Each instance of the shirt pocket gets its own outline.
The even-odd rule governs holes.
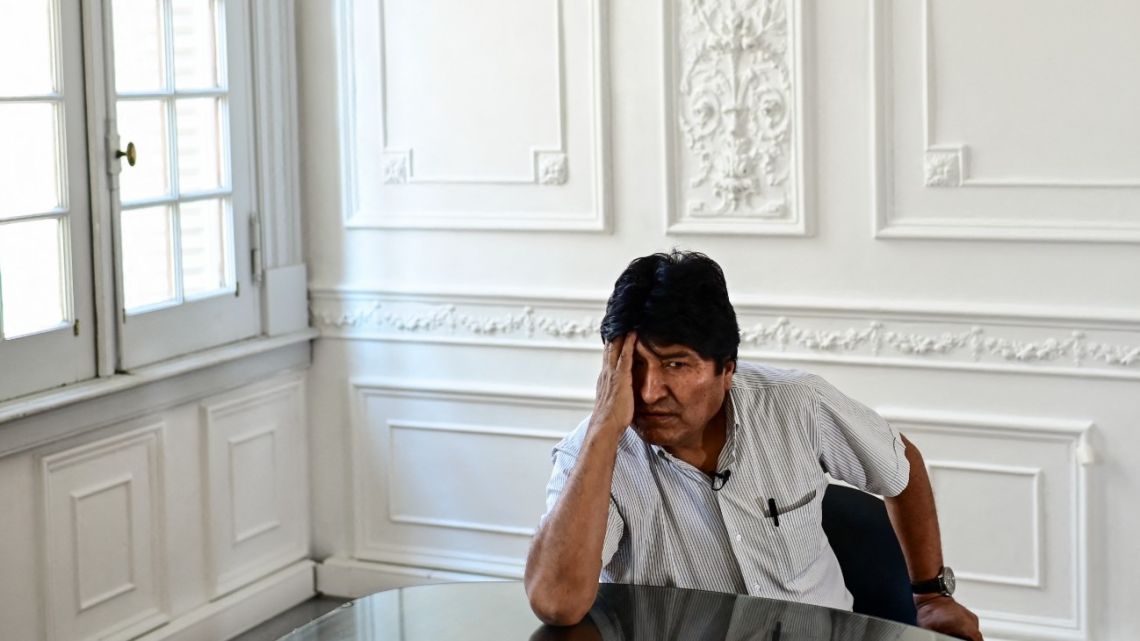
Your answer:
[[[784,502],[777,498],[766,500],[762,508],[769,530],[774,540],[774,547],[780,556],[778,563],[790,587],[794,587],[798,579],[802,579],[821,556],[821,547],[824,537],[822,526],[822,497],[817,487],[794,492]],[[773,499],[776,507],[774,518],[772,513]]]

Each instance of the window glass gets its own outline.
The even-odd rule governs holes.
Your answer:
[[[63,206],[61,190],[63,181],[61,151],[58,143],[59,119],[57,105],[54,101],[7,102],[0,102],[0,139],[5,147],[4,153],[0,153],[0,213],[0,220],[16,216],[50,212]],[[0,88],[0,95],[12,96],[14,92]]]
[[[0,302],[4,311],[2,328],[5,340],[60,327],[66,323],[65,296],[65,281],[62,267],[64,252],[61,240],[61,223],[52,218],[0,224]]]
[[[176,301],[174,245],[171,207],[166,206],[124,210],[121,215],[122,257],[125,306],[129,309],[142,308]]]
[[[114,18],[113,31],[116,88],[119,93],[148,93],[161,91],[165,84],[165,29],[161,0],[113,0],[112,10]]]

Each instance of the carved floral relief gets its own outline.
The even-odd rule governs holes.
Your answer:
[[[785,0],[681,0],[677,119],[683,142],[693,158],[685,175],[686,214],[693,216],[743,216],[782,217],[788,213],[786,190],[791,162],[792,115],[788,17]]]

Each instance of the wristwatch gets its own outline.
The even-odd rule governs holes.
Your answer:
[[[937,576],[931,579],[918,582],[911,584],[912,592],[918,594],[938,593],[945,596],[950,596],[955,592],[956,582],[954,572],[949,566],[943,566]]]

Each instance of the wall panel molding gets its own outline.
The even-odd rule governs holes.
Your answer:
[[[373,562],[401,564],[457,572],[513,578],[521,577],[525,540],[533,534],[533,526],[542,510],[544,481],[549,475],[549,450],[594,404],[589,391],[521,385],[491,385],[457,381],[424,381],[378,378],[353,378],[349,384],[353,404],[348,457],[351,462],[353,558]],[[472,512],[473,496],[502,496],[499,506]],[[421,483],[427,473],[432,477],[432,484]],[[484,455],[472,458],[464,454],[477,451]],[[503,555],[502,550],[512,550],[517,556]],[[480,553],[458,552],[473,549]]]
[[[1025,527],[1033,541],[1031,576],[1016,576],[974,569],[959,573],[968,596],[988,604],[975,610],[986,620],[987,634],[1013,639],[1088,639],[1089,575],[1088,468],[1097,460],[1088,441],[1094,428],[1091,421],[1060,418],[966,413],[880,406],[877,411],[896,428],[910,436],[923,450],[934,481],[940,470],[958,470],[994,476],[1028,477],[1031,487],[1028,509],[1030,523],[1006,523],[1007,527]],[[984,530],[1000,527],[1005,514],[994,512],[968,527]],[[951,528],[966,515],[942,514],[944,524]]]
[[[804,57],[803,4],[798,0],[768,0],[742,5],[727,1],[664,0],[664,61],[666,165],[667,233],[807,235],[809,231],[805,193]]]
[[[215,598],[252,583],[296,560],[304,558],[308,554],[307,501],[307,479],[303,455],[305,405],[303,380],[294,374],[264,384],[206,399],[200,405],[203,445],[204,513],[207,517],[209,576],[211,597]]]
[[[742,356],[778,360],[805,360],[872,365],[947,368],[984,371],[1030,372],[1077,376],[1140,379],[1140,318],[1116,310],[1078,314],[1062,309],[912,305],[905,306],[820,299],[809,302],[737,298],[736,308],[742,330]],[[537,291],[531,296],[516,294],[411,294],[404,292],[313,289],[310,302],[311,322],[326,337],[356,340],[414,341],[499,346],[592,350],[600,350],[599,325],[605,306],[605,298]]]
[[[165,507],[163,455],[163,421],[147,423],[131,431],[44,456],[40,459],[41,505],[43,523],[42,576],[45,599],[44,624],[48,640],[93,639],[130,639],[170,620],[166,566]]]
[[[390,60],[385,48],[386,10],[384,0],[371,0],[375,7],[365,11],[361,0],[338,2],[338,73],[344,97],[340,106],[343,187],[341,197],[345,226],[350,229],[373,228],[609,231],[611,193],[609,123],[608,25],[606,3],[596,0],[580,3],[546,0],[553,13],[550,26],[555,53],[550,68],[558,94],[549,119],[556,124],[553,138],[533,141],[527,157],[519,159],[519,170],[508,174],[433,173],[417,156],[415,146],[394,146],[390,118],[388,77]],[[488,200],[507,194],[507,190],[564,189],[580,183],[590,190],[590,208],[582,211],[565,211],[546,204],[520,204],[507,198],[499,208],[466,210],[465,206],[407,205],[425,192],[412,192],[420,184],[452,189],[494,189],[490,191],[464,191],[464,199]],[[404,190],[399,207],[378,207],[360,196],[363,189]],[[583,11],[588,25],[585,42],[567,42],[567,15],[569,11]],[[571,70],[578,67],[585,69],[588,100],[577,94],[567,98]],[[379,150],[359,135],[361,119],[375,116],[378,111]],[[378,14],[379,37],[363,38],[357,34],[363,19],[374,9]],[[377,83],[377,104],[364,109],[359,101],[362,83]],[[581,131],[570,106],[588,104],[587,131]],[[375,176],[364,170],[364,153],[377,154]],[[362,52],[378,57],[379,69],[361,66]],[[583,46],[589,55],[579,57],[574,51]],[[519,197],[539,203],[530,196]]]
[[[1079,179],[1026,175],[989,178],[971,175],[967,164],[969,145],[967,141],[950,144],[937,142],[933,126],[937,106],[932,88],[935,78],[934,58],[932,48],[931,0],[922,0],[922,102],[924,106],[923,129],[926,153],[927,186],[1020,187],[1087,188],[1140,188],[1140,180],[1107,180],[1091,178]],[[933,178],[930,170],[932,165],[937,168],[934,172]]]
[[[531,146],[529,158],[522,164],[528,169],[520,174],[483,177],[472,175],[432,175],[427,172],[421,174],[416,170],[414,146],[398,150],[391,146],[389,96],[386,88],[389,72],[388,59],[382,42],[380,54],[381,102],[380,111],[383,154],[386,169],[385,182],[389,184],[486,184],[499,185],[522,184],[561,184],[565,182],[566,145],[565,124],[568,116],[565,93],[566,79],[566,47],[563,41],[565,30],[563,6],[562,0],[546,0],[554,14],[550,40],[555,43],[555,58],[552,64],[558,92],[555,109],[557,126],[555,139]],[[380,38],[386,42],[385,0],[379,0]]]
[[[78,586],[79,608],[80,613],[138,588],[135,582],[136,572],[134,560],[131,555],[135,549],[134,532],[137,526],[135,516],[136,510],[131,494],[134,477],[130,473],[86,487],[74,490],[70,493],[71,503],[71,538],[82,548],[87,543],[96,543],[95,539],[124,541],[127,555],[120,563],[123,575],[117,583],[107,586],[99,594],[88,594],[84,587],[91,570],[85,571],[85,566],[99,557],[94,554],[85,554],[81,551],[76,555],[73,577],[74,584]],[[126,517],[114,525],[120,529],[102,532],[102,537],[85,536],[86,532],[79,524],[99,515],[91,513],[99,508],[88,508],[84,505],[96,502],[93,497],[110,494],[115,491],[122,496],[123,509],[118,513]]]
[[[939,106],[934,86],[936,73],[930,0],[907,5],[891,0],[869,2],[872,96],[870,107],[874,173],[872,201],[874,236],[881,239],[1013,240],[1036,241],[1122,243],[1140,242],[1140,216],[1109,218],[1100,212],[1120,207],[1118,202],[1095,200],[1098,194],[1120,192],[1140,195],[1140,180],[1130,180],[1034,175],[981,176],[971,166],[969,141],[940,139],[934,125]],[[1005,190],[1010,203],[1028,194],[1040,197],[1044,190],[1084,191],[1090,198],[1080,201],[1083,210],[1056,216],[1014,216],[1020,208],[1012,205],[1008,213],[998,215],[970,213],[971,205],[965,203],[955,215],[900,215],[896,207],[896,189],[917,187],[896,178],[897,162],[921,163],[921,186],[939,191],[984,189],[992,191]],[[909,123],[909,114],[897,114],[892,97],[912,92],[917,95],[921,131],[914,132],[922,146],[919,158],[909,158],[912,142],[896,137],[896,118]],[[919,34],[918,51],[896,51],[894,14],[897,6],[907,6],[921,14],[913,26]],[[919,61],[917,86],[895,86],[896,57],[909,55],[909,59]]]
[[[520,429],[464,423],[418,421],[405,419],[387,421],[390,438],[390,451],[396,451],[395,435],[400,431],[414,430],[446,434],[473,434],[542,440],[552,447],[564,436],[563,432],[552,430]],[[395,492],[398,485],[389,477],[388,486],[388,518],[391,522],[524,537],[528,538],[534,535],[534,527],[519,527],[460,519],[427,517],[395,512],[392,507],[396,502]],[[524,393],[515,393],[513,405],[533,406],[533,398]],[[583,402],[575,401],[573,396],[568,395],[560,399],[576,408],[588,410],[588,401]],[[445,395],[450,398],[456,398],[455,389],[450,393],[436,394],[436,399]],[[473,390],[467,389],[462,392],[470,396]],[[505,395],[499,395],[500,399],[512,397]],[[421,392],[428,391],[421,388]]]
[[[1033,548],[1033,571],[1027,576],[1018,576],[962,570],[955,570],[956,576],[967,581],[983,582],[1001,585],[1042,588],[1042,555],[1044,547],[1043,542],[1041,482],[1042,472],[1040,467],[982,464],[966,461],[939,460],[926,458],[926,462],[928,471],[932,479],[941,472],[955,472],[976,473],[1001,476],[1027,477],[1031,485],[1031,544]]]

